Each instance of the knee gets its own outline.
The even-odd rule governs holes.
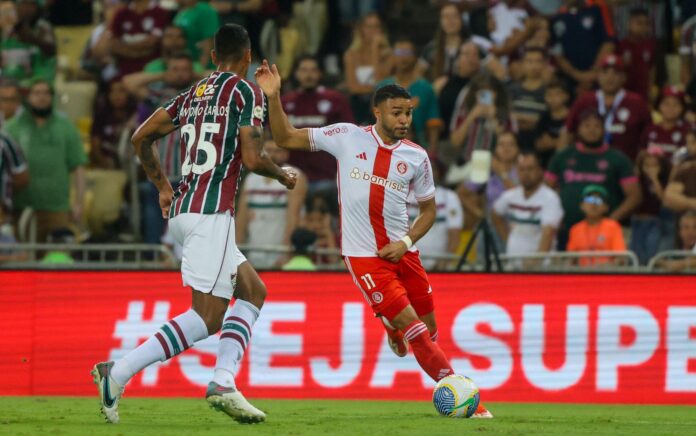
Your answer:
[[[249,287],[239,286],[238,285],[235,291],[235,298],[243,300],[248,302],[260,309],[263,305],[265,301],[267,294],[267,289],[264,283],[260,282]]]

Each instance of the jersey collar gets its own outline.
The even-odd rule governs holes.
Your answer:
[[[391,150],[393,150],[397,148],[401,145],[402,141],[400,140],[393,144],[388,144],[384,143],[379,135],[376,131],[376,124],[375,124],[371,126],[370,127],[370,132],[378,144],[378,146]]]
[[[597,149],[592,149],[585,146],[582,142],[578,141],[576,143],[576,148],[579,152],[583,153],[592,154],[600,154],[606,152],[609,148],[609,144],[605,142],[602,146]]]

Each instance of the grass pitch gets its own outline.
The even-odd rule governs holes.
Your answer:
[[[696,407],[680,406],[591,406],[583,405],[487,403],[496,418],[492,420],[451,419],[439,417],[429,402],[336,401],[322,400],[251,400],[255,405],[268,412],[268,421],[262,424],[248,425],[238,424],[222,413],[211,411],[203,399],[157,399],[125,398],[120,407],[121,423],[116,425],[105,424],[98,410],[98,400],[93,398],[50,397],[0,397],[0,434],[23,435],[189,435],[244,434],[267,435],[424,435],[428,436],[473,433],[492,435],[496,434],[517,435],[651,435],[696,435]]]

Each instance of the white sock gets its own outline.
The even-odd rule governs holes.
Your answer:
[[[191,347],[196,342],[209,336],[205,322],[192,308],[188,311],[167,322],[152,336],[121,359],[116,360],[110,374],[116,382],[123,386],[137,373],[146,367],[157,361],[165,361]]]
[[[213,380],[216,383],[222,386],[234,388],[235,384],[234,377],[237,372],[238,366],[242,358],[251,338],[251,331],[255,322],[258,318],[260,310],[252,304],[243,300],[237,299],[233,306],[229,316],[224,321],[221,332],[216,365]]]

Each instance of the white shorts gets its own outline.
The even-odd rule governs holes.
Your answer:
[[[229,211],[224,213],[212,214],[186,213],[178,215],[169,220],[169,230],[174,240],[182,246],[182,254],[181,267],[183,286],[189,286],[199,292],[208,293],[226,299],[232,298],[236,281],[237,267],[247,260],[235,245],[235,227],[234,220]]]

